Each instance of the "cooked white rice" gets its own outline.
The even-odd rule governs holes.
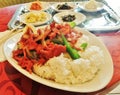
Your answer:
[[[104,63],[104,57],[101,49],[97,46],[88,46],[84,52],[80,52],[79,51],[81,58],[74,60],[70,59],[65,57],[64,54],[61,54],[60,56],[52,58],[45,63],[46,64],[42,66],[36,65],[34,65],[33,69],[35,73],[39,75],[39,76],[43,78],[52,80],[59,83],[66,84],[80,84],[93,79],[99,70],[100,69],[99,66]],[[79,45],[85,42],[88,42],[88,38],[84,36],[83,37],[82,39],[81,37],[81,41],[82,41],[81,43],[79,39],[79,44],[77,43],[75,43]],[[83,40],[84,39],[86,40]]]
[[[62,53],[60,56],[52,58],[44,65],[40,67],[39,65],[34,65],[34,72],[43,78],[54,80],[56,82],[66,84],[74,84],[83,83],[92,79],[93,79],[97,72],[98,72],[100,64],[104,63],[103,62],[103,56],[98,47],[94,46],[93,46],[89,48],[83,53],[82,53],[81,57],[84,57],[82,58],[81,58],[74,60],[69,59],[64,57],[64,56]]]

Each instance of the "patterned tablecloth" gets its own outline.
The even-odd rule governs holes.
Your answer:
[[[0,62],[0,95],[85,95],[82,93],[77,93],[65,91],[60,90],[49,87],[46,86],[38,83],[30,79],[23,75],[14,68],[5,60],[6,61]],[[102,95],[109,92],[111,90],[120,82],[120,33],[118,32],[119,33],[115,33],[97,34],[103,42],[104,42],[108,49],[112,57],[114,65],[114,74],[111,81],[110,82],[105,88],[99,91],[91,93],[88,93],[88,95],[92,95],[97,93]],[[9,21],[13,15],[18,6],[18,5],[16,6],[12,6],[1,9],[0,10],[0,31],[2,32],[8,29],[7,25]]]

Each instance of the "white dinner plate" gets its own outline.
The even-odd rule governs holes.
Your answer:
[[[52,18],[51,14],[48,13],[43,11],[32,11],[27,13],[26,13],[22,15],[21,14],[19,18],[20,20],[20,21],[26,24],[30,24],[35,25],[35,26],[44,24],[51,20]],[[30,23],[26,21],[26,17],[31,14],[33,14],[38,15],[42,13],[44,13],[46,17],[46,19],[42,21],[37,21],[33,23],[32,22]]]
[[[87,12],[96,12],[100,11],[104,9],[104,4],[100,2],[97,2],[96,0],[97,5],[97,9],[89,9],[85,8],[85,4],[89,1],[83,1],[85,2],[80,2],[78,6],[83,10]]]
[[[75,3],[71,2],[62,2],[58,3],[54,3],[51,7],[53,9],[58,12],[67,11],[72,11],[76,8]],[[60,10],[56,7],[59,5],[63,5],[64,4],[67,3],[67,5],[71,7],[71,9],[63,9],[65,10],[61,9]]]
[[[15,48],[16,47],[16,43],[19,41],[22,34],[23,33],[19,33],[10,38],[5,42],[4,47],[4,53],[7,59],[12,66],[20,72],[29,78],[37,82],[45,85],[48,86],[59,89],[73,92],[92,92],[97,91],[105,87],[110,81],[112,77],[113,73],[113,63],[110,55],[107,49],[103,43],[95,36],[91,33],[85,30],[81,29],[77,27],[75,27],[77,30],[90,37],[90,41],[93,45],[97,45],[98,46],[103,50],[104,54],[104,64],[101,65],[100,70],[92,80],[82,84],[71,85],[67,85],[54,82],[50,80],[44,79],[33,73],[31,74],[27,71],[26,70],[21,68],[22,67],[18,65],[17,61],[15,61],[12,57],[12,52]]]
[[[81,23],[86,20],[86,16],[84,14],[76,12],[71,12],[73,11],[69,12],[62,12],[58,13],[53,16],[54,21],[56,21],[58,23],[63,23],[63,22],[67,23],[67,22],[62,20],[63,15],[64,16],[71,15],[75,15],[75,20],[72,21],[76,23],[76,25],[77,25]]]
[[[41,6],[41,9],[39,10],[36,11],[45,10],[49,9],[50,5],[48,2],[40,2]],[[26,9],[30,11],[34,11],[36,10],[31,10],[30,8],[32,4],[33,3],[37,2],[36,0],[35,2],[26,3],[25,6]]]

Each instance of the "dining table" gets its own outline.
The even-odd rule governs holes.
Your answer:
[[[3,48],[4,42],[0,44],[0,95],[103,95],[107,94],[120,84],[120,30],[116,31],[115,31],[104,33],[105,32],[99,33],[95,33],[96,36],[104,43],[108,50],[111,56],[112,57],[114,70],[112,78],[110,81],[104,88],[94,92],[89,92],[84,93],[67,91],[54,88],[46,86],[46,85],[36,82],[33,80],[27,77],[18,71],[9,63],[5,57],[3,52]],[[8,25],[9,22],[18,8],[22,5],[20,3],[19,5],[15,5],[2,8],[0,8],[0,40],[2,40],[3,36],[4,36],[10,31]],[[108,60],[110,59],[105,59]],[[104,77],[103,78],[104,80]]]

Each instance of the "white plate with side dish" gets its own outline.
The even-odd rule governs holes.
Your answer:
[[[101,64],[100,69],[93,79],[82,84],[76,84],[70,85],[58,83],[51,80],[46,79],[42,78],[37,75],[33,73],[29,73],[29,72],[22,68],[20,67],[22,66],[18,65],[17,61],[14,60],[12,56],[12,52],[16,47],[17,42],[19,41],[22,35],[22,33],[19,33],[10,38],[5,42],[4,47],[4,53],[7,59],[12,66],[20,72],[29,78],[37,82],[45,85],[51,87],[63,90],[74,92],[92,92],[97,91],[105,87],[110,81],[112,77],[113,73],[113,64],[112,59],[107,49],[103,43],[104,42],[102,42],[94,35],[88,31],[86,30],[84,30],[78,27],[75,27],[76,30],[81,32],[85,35],[86,35],[90,38],[90,42],[92,45],[96,45],[96,46],[100,47],[104,54],[104,64]]]
[[[80,2],[78,6],[83,10],[87,12],[96,12],[100,11],[104,9],[104,4],[100,2],[95,1],[93,0],[93,3],[92,0],[90,1],[92,2],[88,1]],[[95,3],[94,4],[94,2],[95,2]]]
[[[22,15],[20,15],[19,20],[20,18],[20,22],[22,22],[26,24],[30,24],[35,25],[35,26],[44,24],[51,20],[52,17],[51,14],[48,13],[43,11],[33,11],[26,13]]]
[[[62,2],[58,3],[53,3],[55,4],[51,5],[51,8],[58,12],[67,11],[74,11],[75,7],[76,9],[75,3],[71,2]]]
[[[44,10],[42,11],[49,9],[50,5],[48,2],[45,2],[36,1],[28,3],[25,4],[25,8],[30,11],[37,11]]]
[[[80,13],[76,12],[71,12],[73,11],[69,12],[62,12],[58,13],[53,16],[54,21],[56,21],[58,23],[64,23],[75,22],[76,24],[77,25],[85,21],[86,20],[86,16],[83,14],[79,12]]]

